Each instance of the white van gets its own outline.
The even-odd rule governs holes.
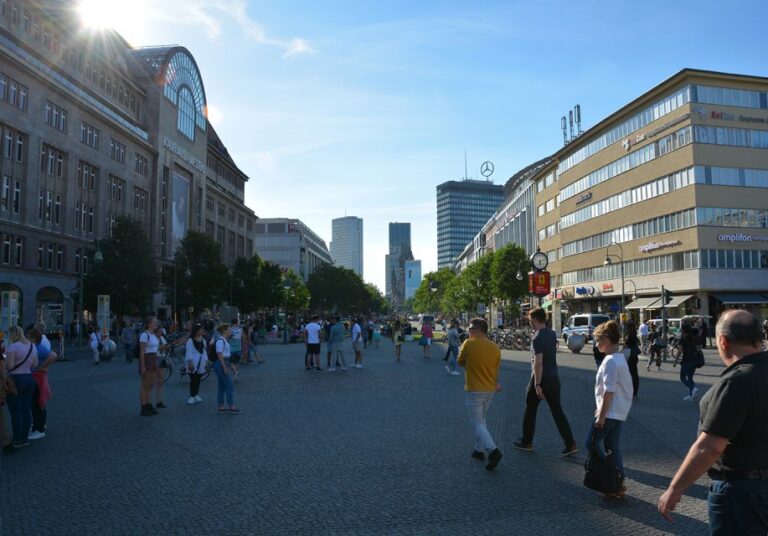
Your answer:
[[[591,340],[595,328],[599,325],[610,320],[610,317],[606,314],[593,314],[582,314],[571,316],[568,320],[562,332],[563,341],[567,342],[569,336],[576,333],[584,335],[586,341]]]

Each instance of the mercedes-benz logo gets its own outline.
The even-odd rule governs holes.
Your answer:
[[[494,165],[489,161],[485,161],[481,166],[480,171],[483,176],[487,178],[491,176],[494,172]]]

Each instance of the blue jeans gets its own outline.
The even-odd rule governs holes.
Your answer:
[[[620,441],[623,422],[618,420],[606,418],[602,429],[598,429],[592,424],[589,431],[586,442],[587,451],[589,452],[591,444],[591,439],[594,433],[596,440],[596,446],[598,454],[604,459],[607,451],[611,451],[622,478],[626,475],[624,472],[623,459],[620,448]]]
[[[227,403],[230,407],[234,406],[234,388],[231,376],[229,374],[225,374],[220,360],[218,360],[213,364],[213,369],[216,374],[218,380],[217,403],[220,406],[224,406],[225,394]]]
[[[689,395],[692,395],[692,392],[695,386],[695,383],[693,379],[696,369],[695,362],[681,362],[680,369],[680,380],[689,390]]]
[[[481,452],[491,452],[496,449],[496,445],[487,427],[486,417],[494,392],[468,392],[465,392],[465,403],[468,413],[469,418],[475,437],[475,446],[474,450]]]
[[[450,346],[449,344],[448,351],[448,355],[449,361],[448,365],[451,372],[457,371],[458,367],[457,364],[457,360],[459,349],[457,346]]]
[[[708,503],[710,534],[714,536],[753,535],[768,535],[768,481],[754,480],[730,481],[730,482],[715,480],[710,486],[708,496]]]
[[[15,443],[27,442],[32,421],[32,411],[31,406],[33,393],[36,384],[31,374],[11,375],[14,380],[18,395],[7,394],[7,400],[12,423],[13,439]]]

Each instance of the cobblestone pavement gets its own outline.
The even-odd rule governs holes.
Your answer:
[[[584,452],[562,460],[557,454],[563,448],[546,405],[540,407],[534,453],[515,451],[510,444],[520,436],[525,386],[530,373],[527,354],[506,351],[500,379],[504,390],[495,397],[489,415],[491,431],[505,456],[493,473],[469,456],[473,444],[463,404],[463,379],[444,374],[441,345],[435,345],[432,360],[425,360],[415,343],[405,345],[404,362],[395,363],[391,343],[384,341],[380,349],[365,350],[365,368],[333,373],[304,372],[302,345],[267,345],[260,348],[266,364],[244,366],[235,392],[242,416],[216,414],[214,376],[202,383],[203,404],[187,406],[187,385],[175,378],[166,383],[164,401],[169,407],[153,418],[139,417],[137,370],[118,358],[95,367],[84,358],[56,365],[50,375],[55,398],[49,402],[49,428],[45,438],[0,461],[2,534],[116,534],[137,535],[176,534],[382,534],[387,535],[706,534],[706,476],[684,496],[672,525],[656,513],[656,502],[696,434],[697,405],[681,401],[685,391],[670,364],[650,373],[641,365],[641,388],[622,436],[629,491],[627,500],[607,502],[582,486]],[[585,437],[593,410],[594,363],[590,355],[559,354],[564,408],[577,438]],[[696,377],[707,389],[722,368],[713,351],[707,351],[708,364]]]

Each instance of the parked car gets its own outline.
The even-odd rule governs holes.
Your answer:
[[[576,333],[584,335],[586,341],[592,340],[594,329],[599,325],[610,320],[609,316],[605,314],[589,314],[582,314],[571,316],[566,323],[562,331],[563,340],[567,343],[569,336]]]

